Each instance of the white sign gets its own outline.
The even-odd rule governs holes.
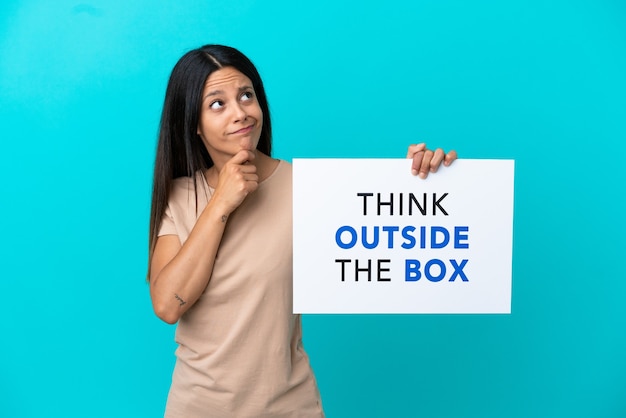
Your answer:
[[[410,173],[411,161],[406,159],[293,159],[294,313],[511,313],[511,288],[514,160],[459,160],[422,180]]]

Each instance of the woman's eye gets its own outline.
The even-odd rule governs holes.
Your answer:
[[[241,97],[241,98],[243,101],[247,101],[252,100],[253,96],[253,93],[251,92],[244,92]]]
[[[210,109],[214,110],[218,110],[222,108],[223,106],[224,105],[222,101],[221,101],[218,100],[213,102],[209,105]]]
[[[224,103],[222,101],[218,100],[217,100],[213,102],[212,102],[209,107],[214,110],[218,110],[223,107]]]

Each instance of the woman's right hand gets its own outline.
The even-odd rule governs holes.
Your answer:
[[[251,150],[241,150],[230,159],[219,171],[217,185],[212,199],[221,206],[226,215],[232,213],[236,208],[240,206],[244,199],[258,188],[259,178],[256,165],[253,162],[256,156]]]
[[[186,242],[182,245],[177,235],[166,235],[158,237],[152,257],[150,287],[152,303],[157,316],[168,323],[174,323],[197,301],[209,282],[216,256],[228,217],[243,201],[247,195],[257,189],[259,180],[256,166],[253,162],[256,156],[250,150],[242,150],[236,154],[218,171],[215,192],[193,227]],[[217,166],[206,173],[214,185]]]

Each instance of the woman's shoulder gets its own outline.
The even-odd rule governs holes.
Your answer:
[[[281,170],[291,171],[292,169],[292,164],[286,160],[278,159],[278,162],[277,169],[283,169]]]
[[[182,199],[187,202],[191,196],[195,200],[196,193],[200,196],[205,194],[210,196],[211,192],[205,178],[201,172],[197,172],[194,185],[194,178],[185,176],[176,178],[172,181],[170,192],[170,201],[179,201]]]
[[[273,159],[275,164],[275,165],[272,171],[266,178],[261,181],[260,185],[270,184],[286,178],[291,179],[292,173],[292,164],[284,160],[278,159]]]
[[[278,162],[276,166],[275,172],[281,172],[286,173],[284,172],[290,173],[292,170],[292,164],[289,162],[285,160],[280,159],[276,159]]]

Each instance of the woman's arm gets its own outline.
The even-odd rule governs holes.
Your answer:
[[[442,148],[438,148],[434,151],[427,149],[425,143],[422,143],[409,146],[406,158],[412,159],[412,175],[419,175],[420,178],[424,179],[428,176],[429,172],[435,173],[443,162],[443,166],[449,166],[457,157],[457,153],[453,150],[447,153],[445,153]]]
[[[202,212],[185,243],[181,245],[178,237],[174,235],[163,235],[157,239],[151,261],[150,292],[154,311],[159,318],[168,323],[172,324],[178,321],[182,314],[196,302],[208,284],[212,272],[215,259],[229,215],[241,204],[247,195],[258,188],[258,177],[255,164],[245,164],[254,159],[254,154],[249,151],[240,151],[220,171],[217,187],[210,201]]]

